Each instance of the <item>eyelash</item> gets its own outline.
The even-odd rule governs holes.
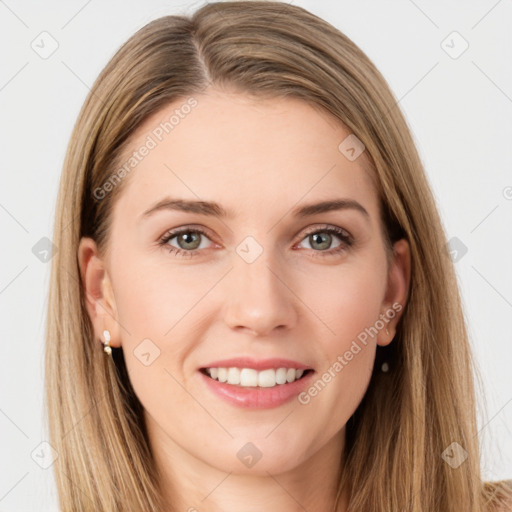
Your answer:
[[[308,236],[313,234],[322,233],[334,234],[339,237],[342,243],[337,247],[333,249],[325,251],[314,251],[314,257],[323,257],[336,255],[349,248],[353,245],[353,239],[349,233],[343,229],[331,226],[327,226],[324,228],[317,228],[306,233],[300,241],[304,240]],[[189,251],[174,247],[169,245],[168,242],[175,237],[184,233],[198,233],[208,238],[208,234],[203,229],[194,227],[195,228],[181,228],[177,230],[166,232],[160,239],[158,244],[163,247],[176,256],[181,257],[187,256],[192,257],[196,256],[200,251],[200,249],[189,250]]]

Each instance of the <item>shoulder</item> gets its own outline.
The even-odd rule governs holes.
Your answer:
[[[487,502],[486,512],[512,512],[512,480],[499,480],[501,481],[484,482],[483,487],[483,491]]]

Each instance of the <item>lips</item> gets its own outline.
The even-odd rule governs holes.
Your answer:
[[[285,403],[307,386],[315,370],[301,362],[279,358],[260,360],[244,357],[230,359],[214,361],[199,369],[202,378],[209,389],[217,396],[238,407],[248,407],[258,409],[276,407]]]

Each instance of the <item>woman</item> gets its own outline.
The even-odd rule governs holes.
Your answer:
[[[59,191],[49,307],[46,372],[51,443],[60,455],[54,463],[62,510],[168,510],[453,511],[510,510],[512,484],[504,482],[481,484],[472,361],[455,277],[440,219],[408,127],[386,82],[363,52],[340,31],[300,7],[275,2],[225,2],[207,4],[191,17],[167,16],[149,23],[125,43],[100,74],[81,111],[70,142]]]

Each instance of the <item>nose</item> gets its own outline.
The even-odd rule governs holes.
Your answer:
[[[224,316],[226,324],[232,329],[240,331],[247,331],[256,336],[266,336],[276,329],[292,329],[296,324],[298,299],[291,290],[289,272],[283,271],[281,266],[266,256],[266,250],[255,261],[249,263],[240,258],[234,262],[234,267],[228,279],[228,285],[227,296],[224,308]]]

